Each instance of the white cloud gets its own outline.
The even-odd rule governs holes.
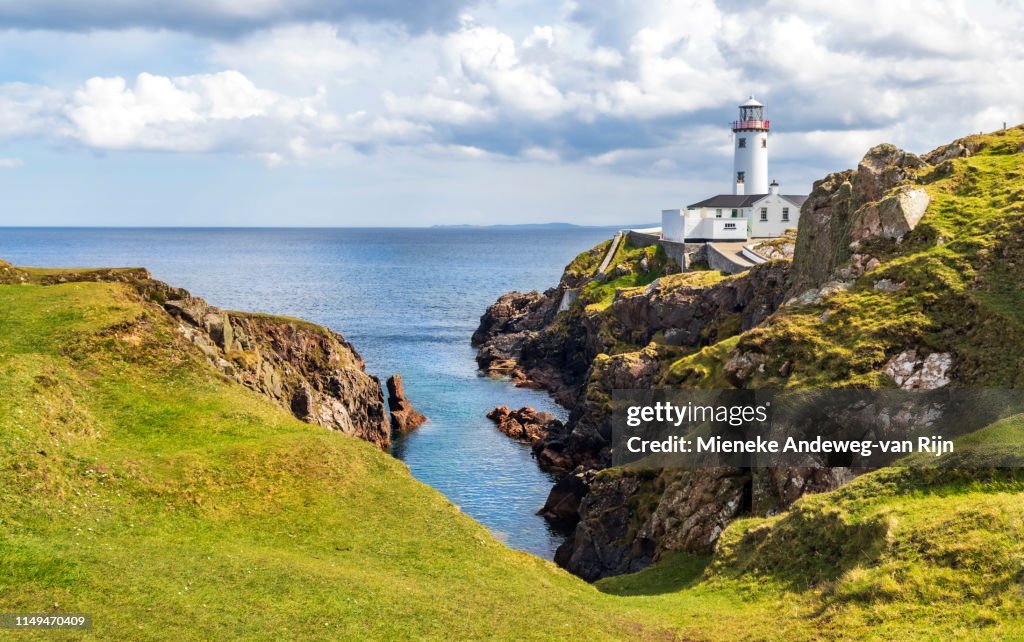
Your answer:
[[[656,3],[580,4],[546,14],[536,25],[524,17],[517,2],[495,0],[484,22],[465,16],[453,31],[415,33],[378,25],[280,21],[238,37],[210,42],[208,64],[214,72],[173,77],[144,72],[130,81],[117,76],[95,77],[70,90],[9,83],[0,86],[0,138],[37,137],[100,149],[238,153],[274,165],[356,149],[363,153],[391,146],[418,146],[429,152],[468,157],[478,154],[546,163],[579,161],[615,172],[700,172],[711,158],[722,163],[728,157],[728,123],[737,104],[750,92],[767,102],[774,130],[773,159],[821,165],[848,164],[881,136],[919,151],[969,130],[990,129],[1023,119],[1024,43],[1018,38],[1021,8],[951,0],[912,7],[902,0],[877,0],[851,7],[813,0],[746,6],[742,11],[707,0],[668,0]],[[264,15],[274,3],[230,5],[221,0],[216,10]]]
[[[483,104],[490,90],[481,85],[455,86],[445,77],[437,77],[425,94],[418,96],[397,96],[388,90],[383,95],[385,107],[393,114],[438,123],[463,124],[492,119],[495,115],[495,109]]]
[[[21,167],[25,164],[21,159],[17,158],[6,158],[0,157],[0,169],[11,169]]]
[[[560,160],[559,154],[553,150],[537,146],[532,146],[523,150],[522,154],[526,158],[530,160],[552,163]]]
[[[339,33],[338,26],[326,23],[288,25],[254,33],[242,39],[214,42],[210,59],[211,63],[227,68],[240,70],[251,77],[270,71],[276,80],[299,79],[316,84],[333,79],[345,80],[342,75],[348,71],[373,65],[378,62],[378,53],[365,45],[360,45]]]
[[[42,86],[23,83],[0,84],[0,140],[22,137],[35,136],[49,138],[59,126],[55,122],[55,112],[59,110],[63,103],[63,96],[60,91]]]
[[[317,120],[317,98],[290,98],[259,88],[237,71],[224,72],[172,78],[144,73],[139,75],[131,87],[122,77],[92,78],[72,93],[65,108],[65,114],[72,127],[72,135],[87,146],[103,149],[140,149],[174,151],[215,151],[235,147],[246,148],[250,139],[258,146],[267,133],[283,126],[307,126]]]

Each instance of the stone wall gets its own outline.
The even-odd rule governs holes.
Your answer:
[[[686,243],[664,240],[657,235],[629,230],[626,234],[627,240],[635,247],[644,247],[652,245],[661,245],[667,256],[673,260],[685,271],[694,262],[701,262],[706,261],[706,243]]]

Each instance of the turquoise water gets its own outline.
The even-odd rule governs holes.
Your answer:
[[[562,269],[574,255],[611,236],[614,230],[589,228],[549,229],[224,229],[128,229],[0,228],[0,258],[22,265],[63,267],[146,266],[157,278],[185,288],[222,308],[259,311],[301,317],[340,331],[358,348],[371,372],[383,378],[401,372],[409,398],[431,421],[394,447],[394,454],[405,461],[418,479],[434,487],[512,546],[550,559],[563,536],[535,515],[547,496],[552,481],[535,466],[528,448],[500,435],[484,414],[495,405],[527,405],[565,415],[545,394],[479,376],[469,341],[483,311],[500,295],[511,290],[543,289],[556,284]]]

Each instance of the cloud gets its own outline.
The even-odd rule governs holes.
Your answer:
[[[719,141],[727,142],[727,123],[746,94],[755,93],[767,103],[779,137],[780,160],[804,154],[810,164],[849,163],[871,143],[885,138],[921,151],[970,129],[991,129],[1023,118],[1024,88],[1010,79],[1024,75],[1024,48],[1017,34],[1022,15],[1019,8],[952,1],[919,6],[900,0],[878,0],[838,9],[831,2],[803,0],[797,3],[771,2],[763,6],[706,0],[671,0],[664,2],[571,3],[563,22],[536,25],[518,37],[496,25],[468,19],[441,40],[441,74],[417,93],[389,90],[384,106],[405,117],[432,124],[442,144],[465,144],[496,153],[537,160],[536,149],[545,149],[565,161],[582,160],[619,171],[649,171],[651,166],[696,171],[711,151],[707,147],[678,145],[677,141],[716,122]]]
[[[11,84],[0,86],[0,140],[40,136],[62,145],[73,143],[93,150],[211,153],[233,153],[257,158],[273,166],[288,162],[309,160],[342,148],[369,151],[379,146],[423,142],[432,130],[431,125],[394,116],[363,111],[340,113],[326,107],[325,92],[295,97],[256,86],[249,78],[235,70],[175,77],[141,73],[130,83],[122,77],[93,77],[69,93],[35,85]]]
[[[361,46],[342,35],[336,25],[322,22],[308,24],[291,24],[257,32],[240,39],[226,42],[214,42],[209,58],[211,63],[230,69],[241,70],[250,74],[257,74],[264,70],[271,70],[280,76],[293,78],[297,77],[315,83],[337,77],[351,69],[371,65],[377,61],[378,55],[365,46]]]
[[[752,92],[766,103],[773,126],[772,166],[802,168],[808,182],[825,171],[854,163],[865,148],[884,139],[921,151],[961,134],[1023,120],[1024,43],[1018,37],[1022,14],[1020,7],[948,0],[916,9],[901,0],[868,0],[852,8],[815,0],[755,5],[719,0],[668,0],[661,2],[569,3],[563,12],[516,0],[497,0],[481,9],[481,17],[460,16],[454,29],[416,32],[381,24],[341,24],[334,13],[358,8],[346,2],[327,10],[302,1],[185,3],[184,15],[232,16],[256,29],[208,44],[205,73],[177,76],[143,73],[129,80],[113,75],[92,78],[69,90],[22,84],[0,84],[0,139],[34,136],[95,149],[233,153],[258,158],[271,165],[313,161],[338,153],[373,154],[392,147],[411,147],[428,155],[544,163],[575,163],[615,174],[706,176],[709,164],[726,173],[731,148],[727,123],[735,117],[736,104]],[[145,3],[115,12],[112,1],[87,4],[94,13],[104,7],[124,21],[137,14],[163,10]],[[0,0],[0,13],[34,10]],[[386,3],[358,11],[381,12],[398,5]]]
[[[54,121],[63,101],[63,92],[47,87],[25,83],[0,83],[0,140],[33,137],[47,138],[52,136],[57,125]]]
[[[25,164],[21,159],[17,158],[6,158],[0,157],[0,169],[12,169],[21,167]]]
[[[330,0],[178,0],[174,2],[161,2],[154,0],[83,0],[72,2],[61,0],[0,0],[0,28],[68,31],[111,30],[135,28],[178,31],[210,36],[234,36],[283,24],[319,21],[333,23],[342,23],[355,20],[392,22],[400,24],[415,32],[452,27],[463,7],[463,0],[432,0],[428,2],[407,2],[403,0]]]
[[[121,77],[91,78],[71,94],[64,110],[73,137],[91,148],[120,150],[131,149],[200,152],[265,146],[268,138],[282,137],[287,141],[296,130],[323,122],[317,108],[317,97],[290,98],[257,87],[243,75],[234,71],[171,78],[144,73],[139,75],[131,86]]]

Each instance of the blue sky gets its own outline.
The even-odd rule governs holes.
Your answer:
[[[583,224],[624,224],[658,220],[659,211],[728,190],[732,164],[728,123],[749,93],[765,102],[774,127],[769,170],[787,192],[805,192],[826,173],[855,165],[868,146],[888,141],[920,153],[960,135],[1024,121],[1024,11],[1017,2],[737,2],[731,1],[609,2],[462,1],[183,0],[176,3],[116,0],[0,2],[0,225],[410,225],[568,221]]]

